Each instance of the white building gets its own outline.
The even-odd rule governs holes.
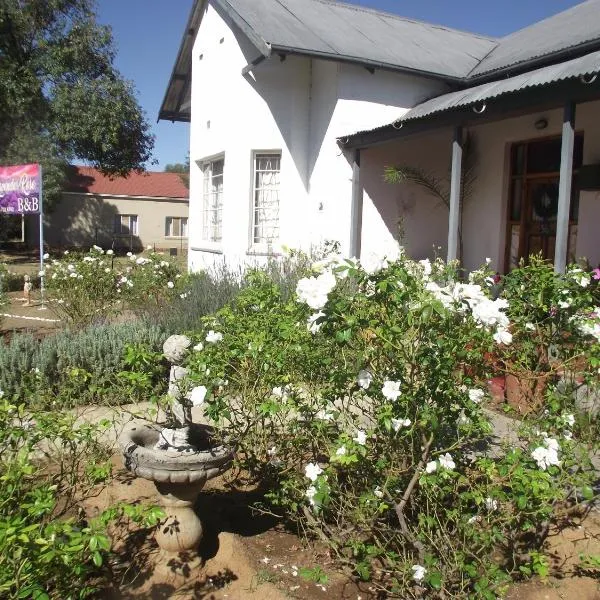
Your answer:
[[[279,251],[282,245],[307,249],[323,240],[337,240],[346,254],[377,251],[398,237],[417,259],[431,254],[436,244],[451,258],[456,256],[457,218],[448,219],[448,210],[415,186],[393,186],[382,182],[384,166],[412,163],[445,176],[454,155],[454,171],[459,174],[463,131],[473,133],[479,142],[477,201],[463,208],[463,260],[470,268],[489,256],[500,271],[509,268],[514,258],[539,249],[553,259],[555,242],[560,254],[585,254],[594,262],[600,260],[600,249],[574,210],[564,212],[565,199],[570,200],[572,169],[561,157],[561,139],[533,149],[551,155],[552,172],[516,172],[514,153],[527,151],[535,139],[568,132],[569,118],[563,119],[560,108],[586,102],[562,143],[563,157],[576,150],[576,167],[600,161],[598,113],[600,88],[595,78],[600,69],[600,0],[592,0],[499,41],[331,0],[195,0],[160,114],[160,119],[191,121],[189,263],[194,270],[223,259],[231,263],[247,262]],[[545,174],[544,190],[558,209],[541,221],[533,206],[541,191],[531,182]],[[582,196],[578,204],[586,219],[597,218],[600,204],[592,183]],[[460,214],[460,187],[454,177],[451,215]]]

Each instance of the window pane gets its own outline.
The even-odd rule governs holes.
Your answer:
[[[527,173],[547,173],[558,172],[560,169],[561,147],[561,138],[552,138],[554,139],[530,142],[527,147]]]
[[[530,194],[532,211],[531,214],[533,222],[544,221],[555,221],[557,216],[558,204],[558,182],[551,182],[543,181],[541,182],[530,182],[531,190]]]
[[[513,145],[511,162],[512,170],[512,175],[521,175],[524,173],[525,165],[525,146],[522,144]]]
[[[522,204],[523,184],[522,179],[518,178],[511,181],[510,212],[510,221],[520,221],[521,217]]]
[[[510,230],[510,255],[509,260],[511,269],[517,267],[519,262],[520,236],[520,225],[513,225]]]
[[[255,159],[253,229],[253,242],[257,244],[262,243],[271,243],[279,238],[279,201],[280,179],[280,162],[281,158],[279,154],[271,154],[267,155],[256,155]]]
[[[205,164],[203,167],[204,178],[203,193],[202,238],[207,241],[216,242],[220,242],[222,238],[221,230],[222,226],[223,177],[224,169],[224,159],[220,159]],[[187,236],[187,220],[182,228],[180,219],[180,236]]]

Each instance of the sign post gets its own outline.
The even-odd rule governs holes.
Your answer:
[[[0,167],[0,213],[12,215],[18,215],[39,214],[40,273],[41,307],[44,310],[44,259],[43,236],[42,179],[42,167],[38,164],[29,164],[16,166]]]

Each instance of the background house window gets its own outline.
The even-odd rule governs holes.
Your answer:
[[[221,242],[222,238],[222,218],[223,196],[223,182],[224,158],[202,163],[203,179],[202,229],[202,239],[206,241],[215,242]]]
[[[281,153],[266,153],[264,154],[255,154],[254,161],[254,178],[252,232],[254,244],[265,244],[270,245],[279,239],[279,218]]]
[[[138,215],[116,215],[114,225],[114,233],[117,235],[138,235]]]
[[[188,217],[166,217],[165,236],[168,237],[188,237]]]

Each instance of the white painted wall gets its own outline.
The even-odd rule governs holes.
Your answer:
[[[413,105],[434,94],[444,91],[440,84],[425,79],[379,71],[372,74],[362,67],[293,56],[282,61],[276,56],[259,64],[250,76],[242,77],[241,70],[259,54],[242,32],[209,4],[194,45],[192,72],[192,119],[190,135],[191,178],[190,183],[190,243],[189,264],[192,269],[207,267],[222,259],[233,265],[265,259],[253,252],[250,234],[252,195],[252,157],[255,150],[282,150],[280,224],[281,244],[307,249],[325,239],[341,241],[343,251],[349,250],[351,194],[351,165],[337,145],[337,137],[392,121]],[[225,156],[224,181],[223,241],[220,245],[209,244],[201,239],[202,174],[198,162],[221,155]]]
[[[362,242],[364,252],[375,251],[394,235],[398,219],[402,220],[404,232],[403,242],[409,254],[418,259],[431,256],[433,244],[441,246],[441,256],[446,256],[448,212],[420,189],[411,185],[390,186],[382,182],[381,176],[386,165],[408,164],[423,167],[441,178],[448,177],[451,159],[452,131],[442,130],[434,133],[383,145],[363,151],[363,175],[365,186],[365,199]],[[510,147],[512,143],[542,137],[560,135],[562,124],[562,110],[553,110],[500,121],[471,128],[477,142],[478,152],[478,175],[473,198],[464,207],[463,219],[464,233],[464,262],[467,269],[475,269],[488,257],[492,259],[492,268],[503,270],[504,266]],[[582,192],[580,200],[576,257],[588,259],[594,266],[600,262],[600,244],[598,240],[597,225],[600,221],[600,192]],[[576,130],[584,134],[584,164],[600,163],[600,124],[597,118],[600,108],[600,101],[578,105],[576,113]],[[534,122],[543,117],[548,120],[548,127],[540,131],[534,128]]]

